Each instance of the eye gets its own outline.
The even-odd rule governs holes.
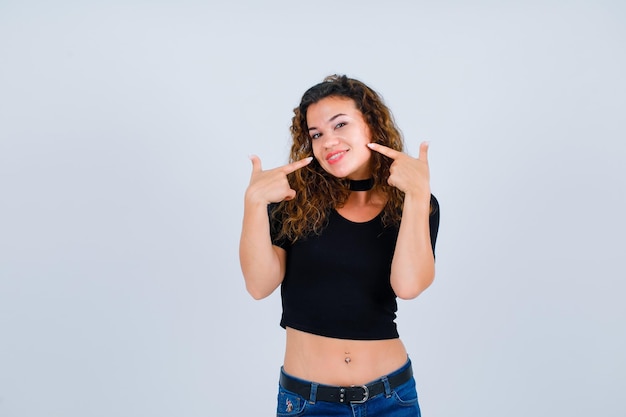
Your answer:
[[[337,129],[342,127],[346,125],[346,123],[345,122],[341,122],[339,123],[334,127]]]
[[[315,133],[310,135],[311,139],[317,139],[322,135],[319,133]]]

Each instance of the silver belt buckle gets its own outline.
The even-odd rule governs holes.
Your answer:
[[[363,385],[359,387],[364,389],[364,398],[359,401],[350,401],[351,403],[360,404],[366,402],[369,398],[369,390],[366,385]]]

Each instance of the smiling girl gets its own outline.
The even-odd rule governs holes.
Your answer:
[[[435,272],[434,251],[439,223],[439,205],[429,189],[428,143],[421,143],[418,158],[403,153],[403,140],[389,110],[376,92],[358,80],[334,75],[307,90],[294,111],[291,130],[293,140],[289,165],[263,171],[259,157],[253,156],[251,180],[245,194],[244,216],[240,244],[240,261],[248,292],[257,300],[266,297],[280,286],[283,310],[280,325],[286,329],[285,360],[280,374],[277,416],[419,416],[420,412],[411,364],[396,327],[397,298],[414,299],[432,283]]]

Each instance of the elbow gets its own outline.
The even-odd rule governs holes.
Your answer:
[[[406,282],[405,284],[401,284],[393,285],[394,292],[398,298],[405,300],[411,300],[416,298],[431,285],[434,280],[434,272],[431,274],[421,275],[411,282]]]
[[[271,290],[270,292],[266,291],[261,288],[252,285],[246,284],[246,289],[247,291],[251,296],[254,300],[261,300],[267,297],[271,294]]]
[[[255,301],[256,300],[261,300],[267,297],[267,295],[261,293],[257,293],[251,292],[249,290],[249,293]]]
[[[420,295],[423,290],[422,291],[416,290],[412,290],[414,291],[396,291],[396,296],[401,299],[404,300],[411,300],[416,298]]]
[[[244,274],[245,280],[245,284],[247,292],[251,295],[253,299],[258,300],[264,299],[272,294],[280,284],[282,280],[275,279],[270,276],[258,276],[246,277]]]
[[[248,268],[247,268],[242,263],[242,271],[246,290],[253,299],[260,300],[265,298],[272,294],[280,282],[273,279],[271,275],[255,273]]]
[[[416,287],[414,288],[404,289],[398,290],[400,291],[395,291],[397,297],[403,300],[411,300],[416,298],[427,288]]]

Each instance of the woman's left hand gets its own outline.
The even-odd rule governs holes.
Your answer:
[[[430,202],[430,195],[428,155],[428,142],[422,142],[420,146],[418,158],[414,158],[404,153],[376,143],[369,143],[367,146],[374,151],[378,152],[389,158],[393,159],[388,180],[388,184],[397,188],[405,193],[405,194],[420,198],[420,197],[427,198]]]

